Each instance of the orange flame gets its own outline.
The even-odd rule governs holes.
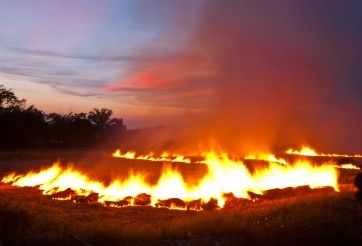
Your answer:
[[[188,158],[186,158],[182,155],[174,154],[170,154],[166,152],[163,152],[160,157],[154,156],[156,155],[152,152],[147,155],[136,155],[136,152],[132,151],[129,151],[123,154],[122,154],[120,149],[117,149],[112,155],[113,157],[129,159],[145,160],[154,161],[159,161],[176,162],[191,163],[191,160]]]
[[[353,169],[358,170],[361,168],[353,164],[348,163],[350,164],[335,165],[336,168],[345,169]]]
[[[333,154],[318,153],[313,149],[309,147],[305,146],[303,146],[301,150],[288,149],[286,152],[288,154],[306,156],[313,156],[332,157],[350,157],[361,158],[362,156],[361,154],[348,155],[346,154],[341,154],[331,153]]]
[[[277,158],[275,155],[266,153],[261,153],[259,154],[252,154],[248,155],[243,159],[250,160],[261,160],[269,162],[279,163],[280,164],[285,165],[288,163],[282,158]]]
[[[323,165],[317,166],[306,160],[301,160],[292,164],[282,165],[273,161],[266,167],[257,169],[252,172],[244,165],[243,161],[230,159],[226,153],[217,154],[212,151],[204,155],[207,172],[198,182],[192,185],[187,183],[179,170],[165,164],[162,173],[157,183],[153,185],[147,182],[145,173],[140,172],[136,173],[130,172],[125,180],[115,179],[107,186],[102,182],[90,179],[87,175],[71,166],[64,168],[57,163],[46,169],[36,172],[30,172],[25,175],[10,174],[1,180],[5,183],[11,183],[15,186],[37,186],[46,194],[54,194],[69,188],[79,195],[89,195],[93,193],[98,193],[100,202],[118,202],[131,196],[130,205],[137,205],[134,198],[140,194],[147,194],[151,196],[151,205],[155,206],[158,201],[171,198],[180,199],[186,202],[190,202],[200,198],[204,203],[213,198],[217,200],[218,206],[223,207],[225,200],[224,194],[232,192],[238,198],[249,198],[248,191],[260,194],[269,189],[303,186],[313,188],[329,186],[338,191],[337,177],[338,173],[336,167],[329,165]],[[128,154],[123,156],[133,156]]]

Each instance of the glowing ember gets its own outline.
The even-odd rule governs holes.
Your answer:
[[[17,175],[13,173],[3,178],[1,182],[10,183],[15,186],[38,186],[44,194],[53,195],[53,199],[71,199],[76,202],[84,201],[90,203],[97,201],[101,202],[108,206],[140,205],[167,206],[171,208],[192,209],[200,209],[206,206],[223,207],[225,200],[225,194],[230,193],[239,198],[249,198],[248,192],[260,194],[270,189],[291,187],[306,186],[313,188],[331,186],[338,192],[337,177],[338,173],[336,168],[328,164],[317,166],[306,160],[298,161],[292,164],[281,165],[273,160],[267,167],[256,168],[252,173],[242,161],[230,159],[226,153],[217,154],[209,151],[204,157],[208,172],[194,184],[188,184],[179,170],[165,164],[160,177],[155,185],[147,182],[145,173],[139,172],[135,173],[130,172],[127,178],[114,180],[107,186],[102,182],[90,179],[87,175],[71,166],[64,168],[57,164],[38,172],[30,172],[25,175]]]
[[[306,156],[314,156],[333,157],[349,157],[362,158],[362,156],[361,154],[349,155],[345,154],[341,154],[331,153],[333,154],[318,153],[313,149],[309,147],[305,146],[303,146],[301,150],[288,149],[286,152],[288,154]]]

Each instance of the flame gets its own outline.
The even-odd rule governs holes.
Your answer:
[[[342,169],[351,169],[360,170],[360,167],[357,166],[353,164],[348,163],[350,164],[335,165],[335,167]]]
[[[176,154],[170,154],[166,152],[163,152],[160,157],[156,157],[154,153],[152,152],[151,152],[147,155],[136,155],[136,151],[129,151],[123,154],[122,154],[120,149],[117,149],[112,155],[113,157],[129,159],[143,160],[156,161],[165,161],[174,162],[187,163],[191,163],[191,162],[190,158],[186,158],[182,155]],[[282,158],[278,158],[274,155],[269,153],[260,153],[258,154],[250,154],[244,157],[245,160],[261,160],[269,162],[273,162],[285,165],[288,163]],[[203,163],[203,161],[194,161],[197,163]]]
[[[272,154],[265,153],[262,153],[258,154],[252,154],[248,155],[243,159],[250,160],[261,160],[269,162],[279,163],[280,164],[285,165],[288,163],[282,158],[276,158],[276,156]]]
[[[16,175],[15,172],[13,172],[4,177],[3,178],[1,181],[1,182],[6,183],[14,182],[14,180],[16,180],[20,177],[18,176],[14,176]]]
[[[112,155],[113,157],[129,159],[143,160],[156,161],[178,162],[187,163],[191,163],[191,161],[189,158],[185,158],[183,155],[175,154],[170,154],[167,152],[163,152],[160,157],[156,156],[153,152],[151,152],[147,155],[136,155],[136,152],[132,151],[129,151],[123,154],[122,154],[120,149],[117,149]]]
[[[360,154],[349,155],[347,154],[341,154],[331,153],[333,154],[318,153],[313,149],[307,146],[303,146],[301,150],[288,149],[286,152],[288,154],[306,156],[313,156],[332,157],[349,157],[354,158],[352,157],[358,158],[362,158],[362,155]]]
[[[179,170],[165,162],[161,175],[156,184],[150,184],[145,173],[139,172],[135,173],[130,171],[126,179],[116,179],[106,186],[103,182],[89,178],[86,173],[76,169],[71,165],[64,167],[57,163],[50,167],[36,172],[30,172],[24,175],[16,175],[12,173],[2,179],[3,183],[11,183],[15,186],[37,186],[46,194],[50,195],[65,192],[57,198],[66,199],[72,198],[76,201],[83,198],[77,196],[81,195],[90,197],[95,193],[92,198],[110,206],[117,206],[115,203],[133,205],[145,203],[150,199],[149,204],[153,206],[163,204],[169,199],[170,208],[176,208],[178,203],[183,203],[179,209],[189,208],[192,204],[212,202],[214,198],[219,207],[223,207],[225,200],[225,194],[231,193],[240,198],[249,198],[248,191],[260,194],[269,189],[303,186],[313,188],[329,186],[338,191],[338,185],[337,181],[338,173],[336,167],[329,165],[316,165],[306,160],[300,160],[291,164],[281,165],[273,159],[267,167],[256,168],[252,173],[242,161],[229,158],[226,153],[218,154],[214,152],[204,153],[204,162],[207,167],[207,173],[193,184],[187,183]],[[124,156],[119,152],[120,156],[132,157],[134,155],[127,152]],[[66,192],[69,188],[76,193],[72,197],[71,193]],[[174,158],[164,155],[159,158]],[[200,205],[195,205],[195,209],[199,209]],[[257,158],[265,158],[261,156]]]

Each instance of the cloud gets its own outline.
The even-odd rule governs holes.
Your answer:
[[[61,93],[85,97],[90,96],[99,96],[112,93],[114,95],[121,93],[130,95],[132,94],[137,100],[139,104],[155,105],[162,105],[172,107],[178,107],[193,108],[201,107],[206,97],[211,97],[214,93],[212,86],[213,82],[212,65],[209,61],[205,61],[197,57],[197,53],[191,56],[186,53],[178,56],[162,54],[155,55],[145,54],[140,55],[139,58],[129,58],[125,64],[126,70],[124,77],[119,81],[111,84],[110,81],[115,80],[114,74],[119,72],[119,66],[110,65],[114,60],[118,59],[117,56],[103,58],[100,56],[72,56],[61,53],[43,50],[34,50],[19,48],[9,50],[22,54],[29,55],[29,58],[20,57],[12,58],[11,66],[4,62],[5,65],[0,68],[0,72],[31,78],[35,83],[47,84]],[[74,61],[68,61],[60,62],[52,58],[79,58],[80,62]],[[102,60],[106,61],[101,63],[88,63],[87,60]],[[40,56],[42,59],[33,59],[32,56]]]
[[[149,56],[141,55],[143,56],[119,55],[91,55],[73,54],[69,54],[57,52],[46,50],[33,49],[17,48],[9,48],[8,50],[15,53],[27,55],[40,56],[59,58],[72,59],[78,59],[82,60],[100,62],[98,61],[107,62],[133,62],[131,61],[139,62],[143,62],[163,60],[172,58],[172,55],[167,53]]]
[[[99,90],[99,87],[108,82],[106,81],[108,80],[95,77],[87,74],[88,70],[81,70],[74,68],[71,64],[67,65],[55,65],[51,62],[42,62],[40,66],[36,63],[34,64],[31,62],[25,62],[20,59],[11,61],[11,66],[5,62],[0,62],[3,64],[0,68],[0,73],[24,77],[36,84],[37,83],[47,85],[52,88],[63,94],[69,94],[82,97],[99,96],[106,94],[104,91]]]
[[[125,78],[123,78],[118,82],[106,85],[102,89],[106,91],[117,91],[134,93],[141,102],[151,105],[171,105],[179,107],[202,107],[206,105],[201,102],[205,101],[205,97],[209,98],[215,95],[214,83],[212,66],[211,62],[198,59],[170,59],[166,60],[154,62],[138,69]]]
[[[10,51],[17,53],[29,55],[45,56],[58,57],[65,58],[69,58],[69,56],[61,53],[51,51],[43,50],[26,49],[22,48],[9,48],[9,52]]]
[[[65,94],[70,95],[82,97],[91,97],[100,96],[101,94],[102,93],[97,93],[93,90],[91,91],[87,90],[85,91],[81,91],[78,87],[78,90],[75,90],[73,87],[73,90],[68,89],[66,89],[70,87],[65,86],[61,86],[53,84],[52,83],[51,87],[60,92]]]

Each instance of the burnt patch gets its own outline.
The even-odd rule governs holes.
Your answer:
[[[145,206],[150,205],[151,203],[151,196],[145,193],[144,193],[137,195],[134,199],[134,205]]]
[[[53,199],[65,200],[66,199],[72,199],[72,197],[76,195],[75,190],[74,192],[71,188],[67,188],[66,190],[55,193],[50,196]]]
[[[92,193],[87,196],[80,195],[76,195],[71,198],[72,201],[76,203],[82,203],[93,204],[97,204],[98,202],[99,197],[98,193]]]
[[[233,193],[225,193],[224,196],[226,200],[223,208],[225,209],[236,208],[240,208],[248,206],[252,203],[253,203],[253,200],[248,199],[244,198],[239,198],[234,196]]]
[[[175,208],[180,208],[184,209],[186,205],[184,201],[178,198],[169,198],[171,199],[162,200],[158,200],[158,202],[154,205],[158,207]]]
[[[105,201],[104,204],[109,207],[122,207],[126,206],[131,205],[133,197],[129,196],[121,200],[117,201]]]
[[[196,199],[198,200],[194,200],[186,203],[186,206],[187,210],[201,210],[201,199]]]
[[[207,203],[202,204],[201,207],[204,210],[215,210],[219,208],[217,199],[211,198],[210,199]]]

